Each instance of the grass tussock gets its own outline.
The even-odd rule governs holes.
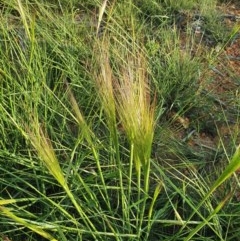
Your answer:
[[[113,52],[118,51],[114,45],[113,48],[105,50],[104,51],[100,58],[100,73],[96,78],[97,86],[99,89],[100,97],[109,122],[109,128],[118,128],[125,132],[128,138],[130,143],[134,146],[135,152],[134,158],[137,172],[140,171],[141,166],[145,169],[149,162],[154,131],[155,113],[154,104],[152,100],[149,80],[147,70],[147,62],[140,50],[135,53],[127,53],[123,48],[123,56],[119,56],[119,59],[114,60],[118,66],[115,72],[112,70],[110,61],[111,57],[109,51]]]
[[[226,53],[236,43],[239,30],[237,25],[224,22],[225,15],[221,13],[218,1],[141,1],[62,1],[14,1],[3,1],[0,5],[0,136],[0,240],[50,240],[54,241],[125,240],[137,241],[158,240],[237,240],[239,232],[239,183],[238,178],[240,154],[239,150],[239,104],[235,73],[226,62],[225,68],[218,70],[222,60],[227,62]],[[230,81],[229,90],[225,91],[218,84],[222,75]],[[218,25],[212,19],[221,19]]]

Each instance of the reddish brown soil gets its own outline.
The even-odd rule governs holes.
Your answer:
[[[231,109],[239,108],[240,104],[240,33],[239,29],[240,23],[240,5],[233,4],[229,5],[220,5],[219,10],[225,15],[231,15],[236,17],[235,19],[226,17],[224,20],[228,29],[238,28],[237,38],[233,38],[225,45],[223,49],[217,50],[216,46],[208,46],[203,42],[195,43],[198,50],[194,55],[202,55],[206,54],[206,51],[216,51],[217,58],[213,61],[212,68],[203,76],[212,80],[204,84],[205,91],[211,94],[215,98],[217,103],[214,110],[217,113],[226,113],[225,119],[219,121],[211,120],[216,129],[215,134],[209,133],[204,131],[196,132],[190,137],[187,143],[189,147],[198,152],[202,150],[208,150],[217,151],[220,145],[224,148],[230,148],[230,150],[234,151],[234,145],[240,145],[240,117],[238,116],[239,110],[228,111]],[[182,129],[178,127],[178,133],[175,134],[175,137],[182,140],[188,127],[191,126],[192,119],[185,116],[179,116],[175,113],[171,113],[171,118],[175,119],[175,125],[181,125]],[[223,162],[226,164],[227,159],[225,155],[223,155]],[[186,42],[184,34],[182,36],[182,42]]]

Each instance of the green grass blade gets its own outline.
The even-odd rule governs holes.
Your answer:
[[[192,217],[197,211],[205,202],[218,187],[231,176],[235,172],[240,168],[240,145],[239,145],[236,150],[232,158],[231,159],[229,164],[224,171],[220,176],[215,182],[207,193],[202,200],[196,209],[191,216]],[[206,219],[194,229],[184,241],[189,241],[196,233],[199,230],[206,224],[207,224],[210,219],[218,212],[219,212],[229,197],[228,195],[217,207],[212,214],[211,213],[207,219]]]
[[[36,233],[37,233],[43,237],[49,240],[50,241],[59,241],[56,239],[51,235],[45,231],[40,227],[36,225],[28,223],[27,221],[17,216],[7,208],[3,206],[0,206],[0,212],[4,215],[10,218],[16,222],[30,229]]]

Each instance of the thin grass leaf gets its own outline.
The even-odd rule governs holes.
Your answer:
[[[22,225],[38,234],[47,239],[50,241],[59,241],[56,239],[51,235],[45,231],[40,227],[36,225],[28,223],[26,220],[21,218],[17,216],[7,208],[2,206],[0,206],[0,212],[3,213],[1,214],[10,218],[14,221]]]
[[[99,13],[97,27],[96,33],[98,36],[100,27],[102,21],[103,15],[105,11],[107,5],[107,1],[109,0],[104,0],[103,4],[102,5],[99,10]]]
[[[150,206],[148,213],[148,229],[147,233],[148,235],[151,229],[151,227],[154,222],[155,221],[151,220],[152,218],[154,207],[154,206],[159,195],[162,189],[163,184],[160,181],[159,183],[155,189],[154,193]]]
[[[34,200],[32,201],[36,200],[32,198],[22,198],[20,199],[8,199],[0,200],[0,206],[14,203],[22,202]]]
[[[240,167],[240,144],[236,149],[235,153],[234,154],[230,161],[229,165],[226,167],[224,171],[221,175],[216,181],[210,189],[206,196],[203,200],[206,200],[216,189],[218,187],[237,171]]]
[[[193,216],[198,210],[208,199],[217,188],[230,177],[240,168],[240,145],[239,145],[236,150],[233,156],[230,161],[229,165],[226,167],[224,171],[211,187],[200,203],[196,208],[191,216],[189,220],[193,217]],[[208,221],[218,212],[219,212],[225,203],[230,197],[230,194],[226,196],[226,197],[216,208],[209,216],[206,220],[204,217],[203,223],[198,225],[189,235],[185,240],[185,241],[189,241],[197,232],[199,230],[206,224],[208,224]]]
[[[190,233],[186,239],[183,240],[185,241],[189,241],[194,235],[198,233],[198,231],[206,225],[209,225],[209,221],[214,218],[217,213],[221,210],[226,203],[232,196],[234,192],[230,192],[217,206],[211,214],[203,221],[196,226]],[[221,238],[220,240],[224,241],[226,239]]]
[[[27,35],[28,39],[31,39],[31,35],[30,32],[27,18],[27,14],[23,7],[21,0],[17,0],[18,7],[19,11],[23,24],[25,31]]]

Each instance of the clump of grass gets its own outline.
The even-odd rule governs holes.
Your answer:
[[[178,111],[185,110],[192,107],[197,99],[198,92],[201,87],[201,82],[199,81],[201,76],[201,69],[203,66],[198,56],[192,56],[191,50],[192,52],[193,43],[190,35],[186,41],[182,42],[178,33],[178,29],[174,28],[169,32],[164,26],[159,33],[159,44],[155,46],[155,50],[151,59],[151,66],[154,80],[158,94],[164,99],[165,105]],[[152,46],[150,39],[150,47]],[[150,49],[148,51],[152,52],[152,50]]]
[[[147,2],[141,7],[137,8],[138,1],[123,2],[89,1],[82,3],[74,1],[65,1],[52,4],[35,1],[33,5],[27,5],[22,1],[11,1],[9,8],[20,12],[16,19],[23,28],[24,35],[19,35],[17,26],[6,28],[7,22],[1,21],[2,38],[6,41],[0,45],[0,82],[1,88],[0,103],[1,123],[0,134],[4,137],[0,141],[0,189],[2,190],[0,204],[1,223],[0,228],[6,239],[15,240],[79,240],[133,240],[195,240],[236,238],[232,227],[233,211],[239,214],[239,206],[233,199],[233,188],[222,195],[215,195],[216,190],[239,169],[239,146],[233,158],[222,143],[225,154],[224,158],[230,162],[215,177],[209,178],[207,171],[201,171],[198,158],[201,153],[194,155],[185,155],[186,143],[178,139],[172,134],[175,130],[168,131],[171,127],[164,113],[163,105],[170,112],[176,108],[175,119],[181,118],[181,114],[195,105],[202,96],[198,94],[202,88],[201,73],[207,65],[202,64],[203,59],[192,55],[193,41],[189,34],[184,45],[180,40],[179,32],[175,29],[167,30],[164,21],[158,26],[158,30],[149,28],[150,24],[140,22],[138,18]],[[76,8],[80,6],[85,9],[88,4],[99,12],[97,25],[91,28],[75,21]],[[172,9],[189,8],[195,6],[194,2],[181,1],[177,2],[161,1]],[[169,13],[161,7],[153,8],[159,1],[152,1],[147,14]],[[235,218],[233,227],[238,227],[239,219]],[[235,188],[240,185],[235,177]],[[143,33],[151,33],[147,38]],[[234,136],[235,144],[238,137]],[[223,234],[227,227],[227,234]],[[31,7],[35,9],[33,14]]]
[[[104,111],[113,142],[114,149],[116,153],[115,157],[116,159],[119,172],[121,195],[126,198],[128,205],[131,205],[131,191],[134,180],[134,173],[137,173],[137,184],[138,200],[143,199],[141,206],[138,203],[138,210],[142,209],[141,213],[136,214],[136,230],[140,230],[143,223],[146,206],[146,201],[149,195],[150,167],[150,163],[151,151],[154,133],[155,119],[155,104],[152,98],[150,83],[147,70],[147,62],[144,51],[140,49],[138,45],[133,45],[131,49],[122,45],[121,50],[118,46],[118,40],[108,41],[107,36],[98,44],[97,57],[97,63],[95,67],[98,70],[94,76],[96,84],[96,89],[99,94],[100,102]],[[124,132],[129,142],[129,153],[128,174],[128,189],[127,194],[124,190],[124,170],[119,147],[121,143],[120,135]],[[122,199],[122,207],[128,208],[125,203],[124,199]],[[141,235],[141,231],[137,231],[139,238]],[[144,181],[142,185],[142,177]]]
[[[146,64],[142,53],[137,52],[134,57],[129,56],[125,57],[125,62],[121,73],[119,74],[120,78],[116,86],[117,91],[116,95],[117,103],[117,111],[119,115],[120,121],[132,146],[134,155],[133,157],[137,172],[140,172],[141,168],[143,169],[145,177],[145,187],[144,189],[147,193],[149,188],[148,182],[149,178],[150,160],[151,150],[154,132],[155,116],[154,107],[151,101],[150,86],[146,71]]]

